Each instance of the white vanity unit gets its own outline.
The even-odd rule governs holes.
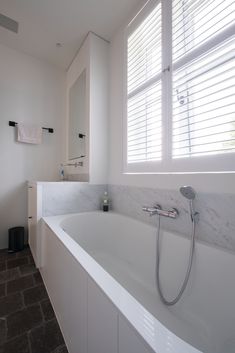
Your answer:
[[[40,247],[39,246],[39,220],[41,219],[42,215],[42,184],[41,184],[37,182],[28,182],[28,241],[36,266],[39,267],[39,255],[40,257],[39,251]]]
[[[28,223],[29,245],[33,255],[36,266],[40,268],[40,260],[41,244],[40,231],[41,223],[40,221],[43,216],[50,216],[81,212],[98,210],[100,207],[100,202],[103,194],[106,189],[106,185],[97,185],[84,182],[71,182],[65,181],[55,182],[36,181],[32,182],[28,182]]]

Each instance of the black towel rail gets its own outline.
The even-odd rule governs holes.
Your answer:
[[[49,133],[53,133],[55,131],[53,130],[55,129],[51,128],[42,127],[43,130],[47,130]],[[13,121],[9,121],[9,126],[16,127],[14,126],[18,125],[18,123]]]

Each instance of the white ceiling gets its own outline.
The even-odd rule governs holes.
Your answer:
[[[7,46],[34,56],[41,59],[44,59],[64,69],[67,69],[86,35],[90,30],[104,38],[110,40],[115,31],[126,20],[128,15],[140,4],[146,2],[143,0],[0,0],[0,13],[13,19],[19,23],[19,30],[18,34],[13,33],[1,27],[0,28],[0,43]],[[61,48],[56,47],[56,42],[63,43]]]

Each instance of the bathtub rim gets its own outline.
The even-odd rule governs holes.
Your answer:
[[[105,213],[101,210],[96,210],[94,211],[88,211],[80,212],[65,214],[57,215],[43,216],[42,219],[45,220],[52,218],[54,218],[60,220],[60,225],[62,221],[63,221],[67,218],[83,215],[96,213],[101,214]],[[216,244],[208,243],[208,242],[198,238],[196,233],[195,242],[195,244],[199,244],[204,246],[208,248],[211,248],[216,249],[224,253],[226,253],[235,256],[235,251],[223,247]],[[141,224],[152,229],[154,228],[156,231],[156,227],[153,225],[140,219],[136,218],[111,210],[107,212],[110,214],[120,216],[122,217]],[[174,231],[161,228],[161,232],[162,231],[166,233],[170,233],[175,235],[178,237],[188,240],[190,240],[190,239],[189,235],[187,235]],[[69,234],[65,232],[64,230],[65,234]],[[148,216],[150,215],[145,215]]]
[[[172,348],[168,353],[203,353],[203,352],[194,347],[176,335],[166,327],[141,304],[114,278],[90,255],[67,233],[61,228],[61,224],[66,218],[80,216],[87,214],[102,213],[102,211],[88,211],[90,212],[85,212],[43,217],[44,225],[48,227],[55,234],[59,240],[99,287],[109,299],[123,317],[125,317],[131,325],[154,353],[165,352],[167,339],[170,343]],[[144,224],[149,227],[154,228],[153,226],[124,215],[112,211],[112,214],[127,218]],[[152,323],[150,331],[144,323],[147,318],[147,321]],[[151,332],[152,335],[147,334]]]

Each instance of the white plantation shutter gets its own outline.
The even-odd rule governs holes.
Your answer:
[[[128,95],[127,106],[127,163],[134,163],[158,160],[161,159],[162,142],[161,89],[161,5],[159,2],[154,8],[135,30],[130,33],[128,37],[127,48],[127,91]]]
[[[176,158],[221,154],[235,151],[235,37],[229,35],[220,45],[220,40],[225,32],[229,33],[230,27],[234,24],[235,12],[235,0],[219,0],[173,0],[173,61],[176,68],[173,72],[173,101],[172,156]]]
[[[235,171],[235,0],[163,0],[158,2],[154,0],[149,0],[147,4],[133,20],[128,27],[127,46],[127,94],[126,109],[127,117],[125,133],[125,170],[129,172],[190,172],[213,171]]]

